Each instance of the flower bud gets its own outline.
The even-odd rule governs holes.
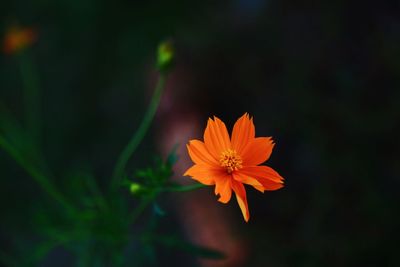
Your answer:
[[[161,42],[158,47],[157,63],[157,67],[159,71],[163,73],[167,72],[170,68],[173,62],[174,58],[174,49],[173,44],[171,40],[166,40],[168,41]]]
[[[8,28],[5,35],[3,45],[3,49],[4,53],[9,54],[16,54],[28,47],[32,45],[37,39],[37,32],[32,28],[21,28],[17,26],[13,26],[9,28]]]
[[[130,188],[130,192],[134,195],[136,195],[140,193],[143,189],[141,185],[137,183],[131,183]]]

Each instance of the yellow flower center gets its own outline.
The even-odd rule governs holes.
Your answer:
[[[234,170],[238,170],[238,169],[242,168],[242,160],[235,150],[229,149],[221,153],[220,160],[220,165],[226,169],[227,173],[231,174]]]

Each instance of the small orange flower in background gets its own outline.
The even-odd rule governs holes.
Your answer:
[[[3,50],[5,54],[14,54],[19,52],[33,44],[37,39],[37,35],[36,31],[32,28],[21,28],[17,26],[11,26],[7,31],[5,35],[3,46]]]
[[[187,146],[190,157],[195,164],[185,172],[184,176],[189,176],[203,184],[208,185],[215,185],[215,193],[220,195],[219,201],[223,203],[229,202],[233,190],[236,194],[236,198],[246,222],[249,220],[249,212],[244,184],[250,185],[261,192],[275,190],[279,189],[283,187],[283,178],[274,170],[267,166],[258,166],[268,160],[272,152],[274,145],[273,140],[269,137],[255,137],[255,127],[253,123],[253,119],[246,113],[235,123],[232,134],[230,139],[226,126],[221,120],[214,116],[214,120],[209,119],[204,134],[204,142],[197,140],[191,140]]]

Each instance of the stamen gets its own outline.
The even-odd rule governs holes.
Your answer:
[[[230,174],[235,170],[242,168],[242,160],[235,150],[229,149],[221,153],[220,160],[220,165],[225,168],[228,174]]]

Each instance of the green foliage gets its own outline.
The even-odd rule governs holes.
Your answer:
[[[0,103],[0,148],[26,172],[46,195],[45,200],[32,203],[32,212],[28,220],[32,225],[32,236],[17,236],[12,251],[0,252],[0,262],[8,266],[39,266],[54,250],[61,249],[73,255],[75,266],[153,266],[157,264],[157,245],[178,248],[202,257],[219,258],[218,252],[186,243],[176,236],[156,234],[159,221],[170,214],[159,205],[161,194],[167,192],[182,192],[196,189],[201,186],[180,186],[170,181],[173,174],[173,166],[178,160],[175,147],[166,160],[156,157],[152,166],[145,169],[137,170],[130,176],[126,174],[126,165],[145,135],[157,109],[166,78],[165,73],[161,73],[153,98],[141,123],[117,161],[112,177],[107,186],[100,186],[99,179],[93,171],[71,170],[55,170],[45,158],[53,155],[45,155],[41,146],[41,120],[38,105],[40,89],[33,65],[26,56],[21,62],[24,90],[25,118],[23,126],[11,114],[4,105]],[[173,48],[169,45],[167,50],[161,49],[163,64],[169,64],[172,59],[169,55],[164,55]],[[136,227],[141,225],[140,217],[148,221],[144,230],[137,231]],[[132,251],[132,247],[140,247],[139,254]],[[62,177],[65,183],[60,183],[56,177]],[[151,216],[141,216],[150,211]],[[132,194],[125,194],[127,190]]]

